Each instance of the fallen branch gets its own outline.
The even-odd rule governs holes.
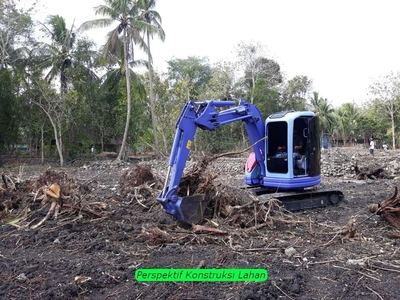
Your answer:
[[[50,208],[46,215],[40,222],[35,225],[34,225],[30,228],[35,229],[42,225],[45,221],[49,219],[50,215],[52,215],[57,205],[58,205],[56,201],[52,201],[50,207]]]
[[[98,213],[94,211],[87,208],[82,207],[78,207],[71,204],[63,204],[63,208],[64,207],[87,213],[88,213],[100,218],[105,216],[101,213]]]
[[[287,297],[292,300],[295,300],[287,294],[280,288],[277,286],[275,281],[272,281],[272,285],[285,295]]]
[[[195,233],[204,232],[204,231],[207,232],[219,234],[223,235],[227,235],[228,233],[229,232],[218,229],[201,225],[194,225],[196,224],[192,225],[193,230]]]
[[[88,179],[83,182],[82,185],[86,185],[87,184],[100,175],[106,172],[107,171],[109,171],[109,169],[107,168],[105,169],[104,170],[100,172]]]
[[[15,184],[12,179],[8,176],[4,174],[2,174],[2,178],[5,188],[6,189],[15,190],[16,188]]]
[[[379,297],[379,299],[384,300],[377,292],[367,286],[365,287]]]

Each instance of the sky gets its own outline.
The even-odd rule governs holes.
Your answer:
[[[161,15],[166,38],[164,42],[154,40],[151,44],[154,68],[159,72],[166,71],[166,61],[176,58],[185,58],[189,56],[208,57],[212,64],[220,60],[233,60],[236,46],[240,43],[256,42],[266,46],[268,57],[278,62],[286,78],[290,79],[297,75],[305,75],[313,81],[313,91],[317,91],[321,97],[326,98],[336,107],[347,102],[361,103],[369,99],[368,91],[371,84],[380,77],[400,70],[400,42],[399,38],[400,20],[398,16],[400,2],[396,0],[323,0],[241,0],[158,0],[155,8]],[[47,15],[58,14],[65,18],[69,27],[74,23],[77,27],[85,21],[100,18],[94,14],[94,7],[103,4],[103,0],[72,0],[66,1],[40,0],[39,12],[34,17],[43,22]],[[109,29],[91,30],[87,34],[99,44],[102,44]]]

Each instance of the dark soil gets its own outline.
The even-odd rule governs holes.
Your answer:
[[[60,168],[55,165],[42,166],[6,160],[0,171],[5,179],[0,185],[0,299],[226,299],[399,299],[400,265],[399,239],[391,238],[399,232],[378,216],[368,212],[367,206],[389,198],[400,181],[394,176],[360,179],[351,172],[340,177],[324,177],[320,188],[340,189],[344,194],[346,200],[336,206],[293,213],[271,215],[268,222],[257,227],[252,222],[243,222],[243,218],[251,218],[250,214],[242,214],[242,223],[220,215],[202,224],[209,227],[219,226],[228,235],[220,235],[209,232],[195,232],[191,227],[172,220],[155,200],[164,180],[167,161],[147,161],[136,163],[112,164],[104,160]],[[135,280],[134,273],[137,268],[198,268],[266,268],[269,274],[268,280],[261,283],[181,283],[142,283]],[[245,157],[219,159],[210,166],[221,185],[240,185]],[[377,152],[374,157],[368,155],[365,149],[340,149],[341,155],[356,156],[359,168],[366,172],[386,167],[392,156],[397,158],[398,152]],[[37,229],[31,228],[46,216],[52,201],[59,203],[63,202],[57,219],[52,215]],[[61,199],[44,198],[46,187],[54,183],[61,185]],[[352,221],[355,234],[347,230]],[[335,155],[334,149],[328,155]]]

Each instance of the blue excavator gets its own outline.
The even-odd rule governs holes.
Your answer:
[[[244,123],[253,150],[250,154],[245,165],[244,183],[247,188],[262,201],[267,201],[271,198],[278,199],[288,211],[296,211],[310,208],[323,207],[336,204],[344,199],[342,192],[335,190],[325,190],[315,188],[321,183],[320,158],[320,132],[318,118],[312,111],[285,111],[272,114],[264,121],[259,110],[255,105],[245,101],[206,100],[200,102],[188,101],[181,112],[176,124],[176,132],[169,160],[168,168],[164,186],[157,199],[163,206],[166,212],[175,219],[190,224],[195,224],[203,219],[205,210],[210,200],[203,195],[178,196],[179,186],[197,129],[213,131],[226,124],[239,121]]]

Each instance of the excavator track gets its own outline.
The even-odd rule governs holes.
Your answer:
[[[297,211],[316,208],[325,207],[335,205],[344,200],[344,196],[342,192],[338,190],[318,189],[311,189],[309,190],[305,189],[297,191],[283,192],[279,192],[276,190],[264,187],[246,187],[245,189],[251,192],[258,197],[259,200],[267,202],[271,199],[276,199],[280,201],[284,207],[286,209],[290,211]]]

